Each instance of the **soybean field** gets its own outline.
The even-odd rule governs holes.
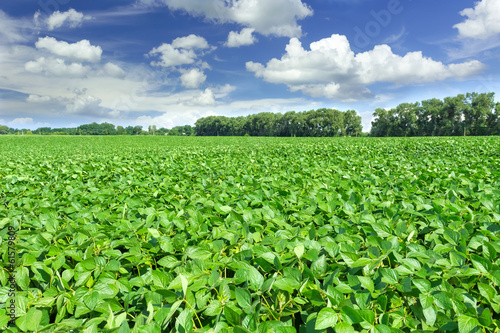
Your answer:
[[[358,332],[382,333],[399,332],[499,332],[500,321],[500,137],[385,138],[303,138],[116,136],[108,137],[60,136],[0,136],[0,330],[4,332],[235,332],[335,332],[339,333]],[[14,321],[8,305],[15,302]]]

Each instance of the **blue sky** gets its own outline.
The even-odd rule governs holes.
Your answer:
[[[110,0],[103,1],[73,0],[19,0],[0,3],[0,123],[16,128],[73,127],[86,123],[107,121],[117,125],[153,125],[170,128],[177,125],[193,124],[198,118],[211,115],[237,116],[269,111],[273,112],[300,111],[322,108],[354,109],[362,116],[364,131],[369,130],[375,108],[390,108],[404,102],[414,102],[432,98],[442,98],[468,92],[495,92],[498,102],[500,65],[500,0],[469,1],[389,0]]]

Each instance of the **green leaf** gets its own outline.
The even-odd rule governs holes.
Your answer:
[[[237,270],[235,275],[235,279],[236,278],[240,277],[248,281],[250,288],[255,291],[260,290],[264,282],[264,278],[260,272],[254,267],[246,263],[239,262],[234,265]]]
[[[327,270],[327,264],[325,255],[322,255],[322,256],[312,263],[311,267],[312,273],[313,271],[314,276],[318,278],[323,277]]]
[[[96,267],[96,265],[94,257],[90,257],[92,258],[85,259],[85,260],[81,262],[81,265],[85,270],[90,271],[94,270]]]
[[[117,333],[128,333],[132,332],[130,330],[130,326],[129,326],[127,321],[125,319],[121,324],[119,329],[118,329]]]
[[[231,306],[226,305],[224,308],[224,315],[228,323],[232,326],[240,325],[240,315],[238,312],[231,308]]]
[[[93,310],[95,309],[99,301],[101,296],[100,296],[99,292],[95,291],[91,293],[84,296],[83,299],[84,304],[86,305],[88,309]]]
[[[29,275],[29,271],[27,267],[20,267],[17,271],[15,275],[15,281],[22,290],[28,290],[31,280]]]
[[[420,290],[420,292],[425,294],[431,291],[431,284],[429,281],[421,279],[415,279],[411,282]]]
[[[433,293],[432,296],[435,300],[435,304],[440,308],[446,310],[452,310],[453,308],[453,304],[450,298],[451,296],[446,293],[442,292],[436,292],[438,293]]]
[[[479,270],[480,272],[484,274],[488,274],[491,270],[491,267],[492,265],[490,261],[477,255],[473,254],[471,256],[471,260],[475,268]]]
[[[184,298],[185,296],[186,298],[188,286],[189,283],[187,279],[181,274],[179,275],[181,282]]]
[[[462,255],[456,252],[452,251],[451,253],[450,251],[450,257],[451,263],[453,266],[457,266],[460,267],[466,264],[466,258]]]
[[[37,308],[32,308],[27,312],[26,317],[27,317],[26,322],[26,329],[33,332],[38,331],[41,326],[42,317],[43,315],[42,311],[35,309]]]
[[[250,307],[252,302],[252,298],[250,292],[246,289],[240,288],[236,288],[235,292],[236,300],[238,304],[242,309],[246,309]]]
[[[374,224],[372,224],[372,228],[374,229],[378,236],[385,238],[393,235],[389,227],[385,225],[377,223]]]
[[[358,258],[351,266],[351,268],[363,267],[373,262],[373,260],[369,258]]]
[[[333,327],[337,323],[338,317],[336,313],[333,309],[329,308],[324,308],[319,311],[319,312],[316,318],[315,329],[317,330],[321,330],[326,329],[330,327]]]
[[[390,333],[392,332],[390,327],[386,325],[382,324],[379,324],[374,326],[373,331],[375,333]]]
[[[219,210],[226,214],[230,213],[232,210],[233,209],[229,206],[219,206],[219,208],[218,206]]]
[[[470,317],[468,316],[462,315],[458,317],[458,323],[459,333],[473,333],[480,332],[479,321],[475,318]]]
[[[426,320],[426,324],[432,327],[435,323],[437,318],[437,312],[433,306],[429,306],[431,307],[425,308],[423,309],[423,313]]]
[[[29,253],[25,253],[22,257],[22,265],[25,266],[30,266],[38,260],[33,255]]]
[[[350,319],[353,324],[357,324],[363,321],[363,319],[360,315],[358,311],[358,310],[352,308],[347,306],[343,306],[345,307],[342,307],[342,312],[340,313],[344,314]]]
[[[179,327],[182,327],[184,332],[191,332],[193,328],[193,320],[192,322],[193,312],[189,308],[185,308],[179,315],[176,320],[175,325],[177,332],[182,332]]]
[[[205,310],[204,313],[205,315],[210,316],[216,316],[221,313],[223,308],[221,302],[217,300],[212,300],[212,301]]]
[[[168,285],[170,281],[168,280],[170,280],[166,274],[158,270],[154,270],[153,272],[152,270],[153,284],[156,286],[163,288],[167,288]]]
[[[372,279],[368,277],[362,276],[358,276],[358,278],[362,286],[366,289],[373,293],[374,291],[374,283]]]
[[[453,245],[458,245],[460,242],[460,233],[457,232],[452,230],[445,230],[443,235],[445,239]]]
[[[478,283],[478,288],[482,296],[486,298],[488,301],[492,301],[495,296],[497,295],[496,291],[492,286],[482,283]]]
[[[487,307],[486,309],[484,309],[478,319],[479,319],[480,324],[487,327],[492,325],[493,323],[491,312]]]
[[[375,320],[375,314],[373,311],[369,310],[360,310],[359,313],[362,319],[367,322],[371,324],[374,324]]]
[[[383,268],[381,269],[382,277],[382,281],[383,281],[390,284],[397,284],[399,281],[399,272],[396,270],[388,268]]]
[[[279,289],[284,290],[290,293],[291,294],[301,286],[299,282],[298,283],[295,279],[289,278],[282,278],[284,279],[276,280],[273,285]]]
[[[266,321],[268,322],[263,322],[259,324],[257,331],[257,333],[296,333],[296,331],[294,327],[288,326],[284,323],[279,321]]]
[[[342,323],[337,323],[335,327],[335,333],[354,333],[356,332],[353,327],[353,326],[345,322],[340,322]]]
[[[294,248],[294,252],[299,259],[301,259],[304,254],[305,248],[303,244],[299,244]]]

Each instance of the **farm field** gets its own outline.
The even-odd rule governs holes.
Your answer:
[[[0,226],[2,257],[0,275],[0,330],[4,332],[291,332],[496,332],[500,328],[500,137],[388,138],[270,138],[238,137],[108,137],[0,136]],[[16,324],[8,327],[9,282],[8,228],[16,229]]]

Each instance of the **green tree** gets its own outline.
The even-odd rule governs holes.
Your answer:
[[[344,131],[347,136],[359,136],[362,132],[362,118],[353,110],[348,110],[344,112]]]
[[[439,134],[439,129],[441,125],[441,121],[442,109],[444,104],[442,100],[434,98],[429,100],[422,101],[421,106],[422,104],[423,113],[419,116],[418,125],[419,123],[419,132],[422,131],[425,135],[430,136],[434,136]],[[423,116],[423,118],[419,117]]]
[[[9,127],[4,125],[0,125],[0,135],[4,135],[9,133]]]
[[[486,135],[490,134],[490,130],[488,127],[488,118],[494,113],[493,111],[495,108],[494,93],[478,93],[474,92],[472,93],[467,93],[466,100],[468,104],[464,111],[466,131],[469,135]]]
[[[116,134],[119,135],[126,135],[127,133],[126,129],[122,126],[117,126]]]
[[[134,135],[134,127],[132,126],[128,126],[124,129],[126,130],[126,134],[129,135]]]
[[[389,112],[385,109],[381,108],[377,108],[373,114],[374,120],[372,121],[371,136],[378,137],[384,137],[388,136],[390,127],[391,126],[389,116]]]
[[[141,135],[142,133],[142,126],[136,126],[132,128],[134,129],[133,130],[132,134],[135,135]]]

